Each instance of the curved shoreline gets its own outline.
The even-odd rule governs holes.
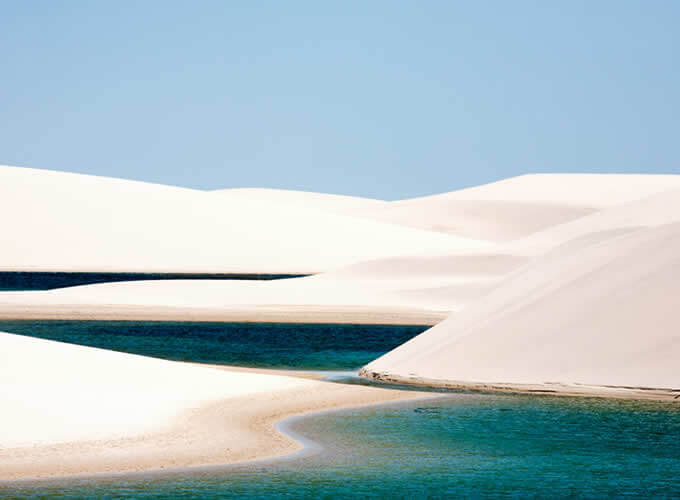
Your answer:
[[[0,450],[0,461],[3,465],[0,475],[0,484],[12,482],[125,473],[136,473],[184,469],[212,466],[221,466],[289,457],[304,448],[305,444],[278,425],[287,419],[338,410],[384,404],[427,397],[432,394],[308,380],[304,387],[282,391],[278,394],[259,394],[222,400],[194,409],[188,409],[170,425],[156,432],[129,438],[97,441],[86,441]]]
[[[457,381],[432,379],[414,376],[407,377],[394,374],[373,371],[362,368],[358,374],[361,378],[383,382],[407,385],[412,387],[450,389],[463,389],[499,392],[506,392],[538,395],[543,394],[555,396],[599,397],[606,398],[669,401],[680,402],[680,389],[664,388],[631,387],[552,382],[529,384],[518,384],[499,382],[492,383],[486,382]]]

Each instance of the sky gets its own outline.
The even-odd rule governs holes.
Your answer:
[[[85,173],[197,188],[264,187],[326,192],[394,200],[449,191],[526,173],[557,172],[680,173],[680,1],[524,1],[256,1],[32,1],[0,0],[0,164]]]

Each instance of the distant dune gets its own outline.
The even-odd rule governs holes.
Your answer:
[[[670,188],[663,191],[640,198],[633,201],[612,207],[572,221],[568,223],[557,225],[527,237],[507,243],[504,247],[505,251],[525,255],[539,255],[557,246],[571,241],[576,242],[580,240],[605,239],[611,235],[635,230],[640,228],[657,226],[672,223],[679,219],[680,207],[680,189],[669,181]]]
[[[432,231],[439,231],[466,237],[497,242],[505,242],[528,236],[544,229],[578,219],[602,209],[643,198],[675,187],[680,188],[680,176],[666,175],[567,174],[532,174],[507,179],[489,184],[447,193],[366,207],[360,214],[379,220]]]
[[[232,196],[116,179],[12,167],[0,167],[0,210],[11,215],[0,219],[0,270],[50,271],[187,272],[229,273],[313,273],[367,259],[400,255],[434,255],[485,248],[485,242],[420,230],[306,207],[304,203],[286,203],[267,190],[256,190],[245,196]]]

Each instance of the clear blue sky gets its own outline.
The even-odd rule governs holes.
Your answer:
[[[310,2],[162,1],[0,1],[0,163],[128,178],[206,189],[229,187],[277,187],[397,199],[446,191],[530,172],[617,172],[680,173],[680,1],[367,1]]]

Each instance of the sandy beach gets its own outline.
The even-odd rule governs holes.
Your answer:
[[[232,463],[286,455],[300,449],[301,445],[278,432],[274,424],[290,416],[320,411],[424,397],[423,393],[338,384],[315,380],[306,373],[207,366],[167,361],[29,338],[3,333],[0,337],[2,365],[0,372],[0,396],[3,406],[0,458],[0,480],[139,471]]]
[[[220,465],[285,456],[301,449],[302,445],[277,431],[275,425],[287,417],[330,410],[405,400],[431,396],[426,393],[392,390],[310,381],[304,388],[291,389],[258,395],[227,399],[186,411],[163,430],[126,438],[80,441],[40,446],[27,446],[0,450],[0,481],[105,473],[135,472],[164,469],[176,469],[212,465]]]

